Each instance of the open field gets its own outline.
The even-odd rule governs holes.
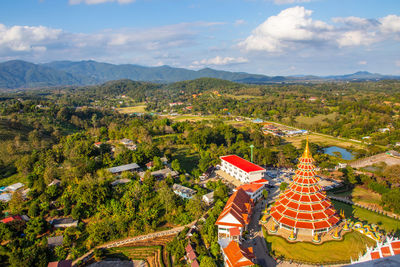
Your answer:
[[[377,224],[379,228],[384,230],[387,232],[398,232],[400,229],[400,221],[365,209],[352,205],[347,204],[339,201],[332,200],[332,204],[333,204],[336,210],[344,210],[346,218],[353,218],[361,221],[365,221],[369,224]]]
[[[10,177],[0,179],[0,187],[3,186],[7,186],[16,183],[20,182],[26,185],[27,183],[27,177],[23,175],[19,174],[15,174],[11,176],[8,176]]]
[[[185,115],[171,116],[166,116],[170,119],[176,121],[194,121],[209,120],[213,120],[218,118],[217,116],[213,115],[202,115],[202,116],[187,114],[183,114]]]
[[[282,257],[286,259],[291,259],[295,261],[308,263],[311,264],[341,264],[349,262],[351,258],[358,258],[360,252],[363,254],[366,250],[366,246],[374,246],[375,241],[357,232],[353,232],[347,233],[341,241],[327,241],[320,245],[312,244],[314,243],[305,242],[289,243],[283,237],[268,235],[263,227],[263,232],[267,243],[268,250],[272,252],[277,257]]]
[[[258,98],[259,99],[263,98],[263,96],[245,95],[236,95],[228,94],[224,94],[224,96],[229,97],[240,100],[245,99],[254,99]]]
[[[140,104],[133,106],[129,107],[117,108],[116,110],[120,113],[124,114],[139,113],[143,113],[147,111],[145,111],[146,105],[142,104]]]
[[[381,199],[381,198],[380,194],[373,192],[372,190],[366,189],[360,186],[356,186],[355,188],[350,191],[343,192],[334,194],[336,193],[331,194],[332,196],[347,197],[351,197],[351,200],[358,203],[363,204],[373,204],[380,205]],[[329,191],[328,194],[330,194]]]
[[[309,141],[315,143],[316,143],[322,146],[336,146],[352,150],[353,149],[362,149],[364,148],[364,144],[351,141],[351,140],[344,139],[340,139],[335,137],[331,137],[329,136],[316,133],[310,133],[309,135],[308,133]],[[302,147],[301,146],[301,142],[307,137],[303,136],[295,136],[293,137],[286,137],[284,138],[286,141],[291,143],[298,148]]]
[[[320,114],[313,117],[298,116],[294,119],[299,123],[304,124],[308,126],[318,123],[322,125],[325,124],[327,124],[328,123],[323,120],[327,119],[331,119],[330,120],[334,119],[337,115],[336,111],[327,115]]]
[[[178,159],[181,165],[181,169],[182,167],[186,172],[190,172],[197,167],[199,160],[199,154],[194,151],[193,151],[191,146],[187,145],[180,145],[178,149],[177,150],[173,152],[171,161],[174,159]]]

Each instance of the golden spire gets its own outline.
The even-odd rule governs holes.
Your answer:
[[[306,158],[312,158],[311,152],[310,152],[309,148],[308,135],[306,138],[306,145],[305,149],[303,153],[303,156],[301,157]]]

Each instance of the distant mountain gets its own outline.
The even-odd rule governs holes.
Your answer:
[[[65,85],[82,84],[86,82],[75,76],[71,74],[51,68],[30,63],[23,61],[15,60],[2,63],[0,63],[0,88],[11,89],[25,87],[43,87],[50,86]]]
[[[207,68],[197,71],[180,68],[174,68],[169,66],[151,67],[147,67],[136,65],[131,65],[127,64],[121,65],[116,65],[105,63],[101,63],[94,61],[82,61],[78,62],[64,61],[58,61],[45,64],[43,65],[45,66],[70,73],[74,75],[81,75],[89,77],[99,83],[111,80],[128,79],[139,81],[145,81],[167,83],[194,79],[206,77],[213,78],[217,78],[232,81],[241,82],[245,80],[262,80],[264,83],[272,79],[270,77],[263,75],[258,75],[241,72],[232,72],[215,70],[210,68]]]
[[[375,73],[371,73],[366,71],[360,71],[352,74],[335,76],[331,76],[323,77],[327,79],[342,80],[374,80],[393,79],[400,79],[400,76],[384,75]]]
[[[270,76],[240,72],[233,72],[216,70],[209,68],[202,69],[197,71],[181,68],[176,68],[168,66],[152,67],[148,67],[128,64],[118,65],[93,61],[81,61],[77,62],[69,61],[57,61],[44,64],[35,64],[19,60],[15,60],[2,63],[0,63],[0,88],[5,89],[27,88],[72,85],[85,85],[100,84],[108,81],[124,79],[161,83],[169,83],[202,78],[216,78],[235,82],[256,84],[309,82],[318,81],[356,81],[371,80],[394,79],[400,79],[400,76],[393,76],[377,74],[373,74],[368,72],[357,72],[353,74],[345,75],[320,77],[308,75],[292,76]]]

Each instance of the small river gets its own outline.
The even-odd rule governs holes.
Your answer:
[[[331,146],[323,149],[325,154],[327,154],[333,156],[337,156],[333,153],[336,152],[337,152],[341,154],[341,158],[345,160],[351,160],[355,157],[351,154],[351,152],[343,148],[335,146]]]

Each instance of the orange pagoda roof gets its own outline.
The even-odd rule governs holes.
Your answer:
[[[270,213],[276,222],[281,223],[292,228],[302,229],[321,230],[328,228],[338,223],[340,219],[332,205],[326,194],[319,185],[319,180],[316,176],[314,161],[310,152],[307,138],[305,151],[300,159],[292,182],[285,191],[275,203],[271,209]]]

